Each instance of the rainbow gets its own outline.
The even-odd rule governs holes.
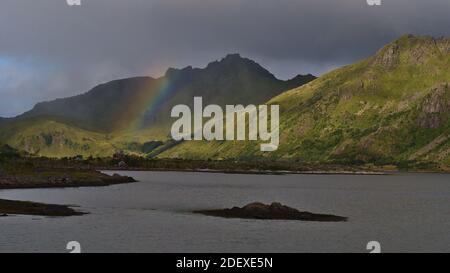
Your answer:
[[[123,131],[132,132],[143,128],[145,120],[145,117],[154,114],[158,111],[160,106],[172,96],[176,89],[177,79],[176,75],[168,77],[166,76],[151,81],[145,86],[134,92],[133,96],[130,97],[128,102],[125,102],[126,108],[117,113],[115,131]]]

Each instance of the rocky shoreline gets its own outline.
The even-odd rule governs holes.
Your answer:
[[[0,175],[0,189],[12,189],[35,188],[52,188],[75,187],[82,187],[105,186],[137,182],[131,177],[123,176],[116,174],[110,176],[97,171],[85,170],[52,170],[48,171],[36,172],[32,174],[24,174]]]
[[[382,175],[389,175],[394,174],[399,172],[389,171],[367,171],[363,170],[359,171],[342,170],[342,171],[333,170],[327,171],[328,170],[305,171],[276,170],[263,170],[253,169],[249,170],[229,169],[231,170],[223,169],[194,169],[172,168],[153,168],[131,167],[104,167],[100,169],[115,171],[142,171],[165,172],[187,172],[210,173],[239,174],[260,175],[282,175],[297,174],[320,175],[375,175],[373,176]]]
[[[0,172],[0,189],[50,188],[86,187],[106,186],[120,184],[136,182],[132,177],[123,176],[116,174],[109,176],[98,171],[88,170],[62,169],[50,169],[42,170],[24,171],[21,173],[6,173]],[[86,213],[76,211],[69,206],[65,205],[46,204],[26,201],[16,201],[0,199],[0,216],[7,216],[10,214],[31,215],[50,216],[74,216],[86,214]]]
[[[24,215],[47,216],[79,216],[87,213],[77,211],[73,209],[67,205],[63,205],[47,204],[32,202],[24,201],[20,201],[6,200],[0,199],[0,217],[9,216],[10,214],[15,215]]]
[[[256,202],[247,205],[241,208],[237,207],[234,207],[230,209],[206,210],[194,211],[196,213],[211,216],[227,218],[254,219],[263,220],[292,220],[307,221],[330,222],[343,222],[348,220],[347,217],[325,214],[319,214],[302,211],[277,203],[273,203],[269,205]]]

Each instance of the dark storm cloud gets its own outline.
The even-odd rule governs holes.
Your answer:
[[[64,0],[1,0],[0,7],[0,115],[14,115],[28,109],[37,101],[76,94],[87,90],[95,84],[113,79],[138,75],[161,75],[169,66],[182,67],[187,65],[202,66],[229,53],[238,52],[259,62],[281,78],[287,78],[300,73],[313,73],[318,74],[373,54],[379,47],[405,33],[424,34],[438,36],[450,36],[450,0],[384,0],[381,7],[369,7],[364,0],[103,0],[82,0],[82,7],[69,7]]]

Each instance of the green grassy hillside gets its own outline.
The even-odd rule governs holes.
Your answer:
[[[107,134],[84,130],[73,125],[70,125],[55,121],[39,118],[34,118],[14,122],[3,125],[0,131],[0,143],[6,144],[18,149],[34,155],[52,157],[71,157],[79,155],[86,157],[90,156],[99,157],[110,156],[119,151],[124,151],[130,154],[143,155],[150,152],[159,145],[157,142],[161,140],[166,141],[168,136],[160,132],[167,132],[168,128],[154,128],[142,130],[126,131],[120,131]]]
[[[372,57],[333,71],[307,84],[283,93],[270,99],[269,103],[280,105],[280,143],[278,151],[266,153],[260,152],[260,143],[251,141],[216,141],[212,142],[196,141],[174,142],[169,139],[170,122],[156,123],[150,126],[127,128],[131,117],[141,114],[134,110],[129,115],[121,116],[119,110],[112,111],[119,116],[120,126],[113,130],[91,130],[87,128],[93,125],[80,126],[80,120],[61,119],[52,115],[23,116],[19,118],[5,121],[0,126],[0,142],[32,154],[56,157],[80,155],[89,156],[108,156],[122,150],[130,154],[163,158],[205,159],[286,160],[293,162],[318,163],[401,165],[437,163],[450,171],[450,39],[426,37],[407,35],[381,49]],[[174,103],[188,103],[194,95],[205,95],[205,103],[238,103],[237,99],[246,99],[242,104],[257,103],[275,89],[272,75],[250,61],[236,56],[230,56],[219,62],[213,63],[203,70],[189,68],[182,70],[169,70],[166,77],[182,79],[183,85],[174,85],[179,95],[167,97],[162,110]],[[101,92],[88,93],[83,101],[91,95],[108,94],[108,88],[103,88]],[[257,94],[266,85],[262,96],[250,101],[250,94]],[[108,120],[101,117],[89,117],[93,123]],[[124,89],[113,89],[113,94],[123,95]],[[130,113],[126,102],[120,110]],[[244,96],[238,92],[240,88],[246,91]],[[210,91],[213,86],[218,86],[215,92]],[[146,104],[137,103],[138,109]],[[284,81],[283,85],[293,84]],[[226,90],[233,90],[229,95]]]
[[[159,155],[159,157],[212,159],[229,158],[252,159],[262,158],[295,160],[306,162],[371,163],[386,164],[412,161],[419,162],[436,162],[450,167],[450,39],[436,39],[429,37],[418,37],[407,35],[383,48],[372,57],[357,63],[333,71],[304,86],[286,92],[272,99],[269,104],[280,104],[280,146],[276,152],[265,153],[259,152],[259,142],[185,142]]]
[[[106,155],[111,151],[113,147],[108,141],[107,137],[101,134],[87,131],[78,128],[54,121],[39,119],[30,119],[25,121],[15,122],[4,126],[0,133],[0,138],[2,142],[25,151],[31,154],[37,155],[59,157],[81,155]]]

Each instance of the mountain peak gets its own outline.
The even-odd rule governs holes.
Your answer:
[[[216,68],[220,67],[221,68],[225,66],[241,65],[245,64],[254,66],[258,66],[260,65],[250,59],[244,58],[238,53],[233,53],[231,54],[227,54],[226,56],[219,60],[214,61],[209,63],[206,68],[203,69],[199,68],[193,68],[192,66],[188,66],[184,68],[180,69],[171,67],[166,70],[165,76],[173,76],[174,74],[186,72],[191,72],[194,70],[203,70],[212,68]]]
[[[242,56],[238,53],[230,53],[232,54],[227,54],[222,60],[222,61],[229,60],[227,61],[234,60],[243,60],[246,58],[240,57]]]
[[[317,77],[311,74],[308,74],[304,75],[300,74],[288,80],[287,83],[293,88],[298,87],[296,86],[301,86],[312,81],[316,79]]]
[[[436,47],[439,49],[447,49],[445,48],[440,48],[443,46],[450,46],[450,38],[442,36],[437,38],[432,36],[422,36],[410,34],[406,34],[389,44],[384,47],[385,48],[395,46],[403,50],[408,49],[412,49],[418,47],[426,47],[436,49]],[[445,52],[449,53],[450,51]]]
[[[243,57],[238,53],[231,53],[233,54],[228,54],[224,57],[218,60],[211,62],[204,68],[193,68],[192,66],[188,66],[182,69],[172,68],[168,68],[165,74],[165,77],[182,76],[192,76],[193,72],[197,72],[195,74],[202,72],[220,74],[229,73],[234,74],[251,72],[270,79],[276,79],[276,77],[262,66],[256,62],[248,58]]]
[[[445,37],[435,38],[431,36],[416,36],[411,34],[407,34],[402,36],[398,39],[380,49],[375,56],[375,64],[383,66],[386,69],[394,69],[398,64],[402,63],[410,65],[414,65],[423,64],[435,58],[440,58],[440,56],[450,54],[450,39]]]
[[[209,63],[206,68],[210,68],[216,66],[220,64],[233,64],[252,63],[256,63],[250,59],[244,58],[238,53],[231,53],[233,54],[228,54],[224,57],[219,60],[214,61]]]
[[[195,69],[191,66],[187,66],[187,67],[181,69],[173,68],[172,67],[168,68],[165,74],[166,77],[169,77],[174,75],[175,74],[185,72],[190,72],[194,70]]]
[[[207,65],[206,69],[212,71],[220,71],[232,73],[245,73],[249,72],[258,74],[263,77],[272,79],[276,79],[276,77],[266,69],[256,62],[248,58],[243,57],[237,53],[227,55],[223,58],[218,61],[211,62]]]

